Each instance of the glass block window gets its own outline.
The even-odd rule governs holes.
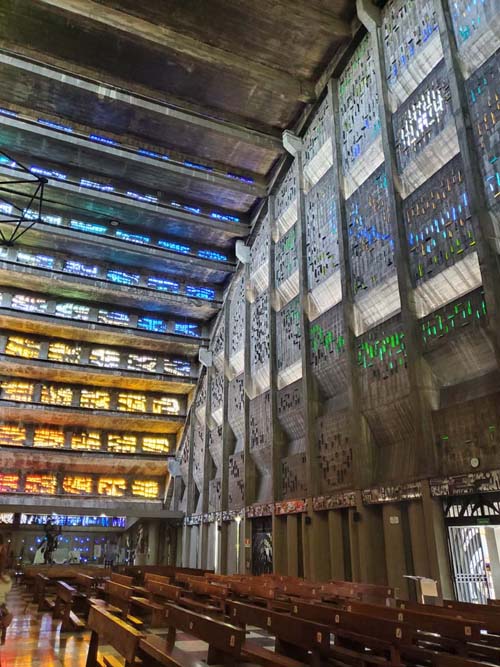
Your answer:
[[[18,491],[19,479],[19,474],[0,473],[0,493],[14,493]]]
[[[180,415],[180,405],[177,399],[164,396],[166,397],[162,397],[154,398],[152,404],[152,410],[153,414],[161,414]]]
[[[55,428],[41,427],[36,427],[34,433],[33,446],[35,447],[56,449],[64,447],[64,432]]]
[[[9,446],[21,446],[24,444],[26,437],[26,431],[25,427],[12,424],[2,424],[0,427],[0,445]]]
[[[444,63],[435,69],[393,116],[393,123],[399,170],[403,171],[426,146],[444,129],[452,115],[450,90]]]
[[[100,309],[98,313],[97,319],[98,323],[110,325],[121,326],[130,326],[130,316],[126,313],[118,311],[111,311]]]
[[[89,364],[103,368],[118,368],[120,364],[120,353],[114,349],[104,348],[94,348],[90,350],[89,360]]]
[[[152,372],[156,371],[157,362],[157,358],[152,356],[134,353],[129,353],[127,356],[127,369],[133,371]]]
[[[378,104],[378,93],[375,76],[374,56],[370,37],[368,34],[360,43],[340,78],[339,85],[339,95],[342,138],[342,155],[344,170],[349,171],[374,141],[380,133],[380,124]]]
[[[134,274],[117,270],[109,270],[106,275],[108,280],[115,283],[119,284],[128,285],[136,285],[139,283],[140,277],[138,274]]]
[[[86,389],[81,389],[80,407],[82,408],[106,410],[110,410],[110,395],[107,391]]]
[[[138,244],[142,245],[151,243],[151,240],[149,236],[131,233],[121,230],[117,230],[115,234],[116,238],[129,242]]]
[[[133,435],[121,434],[108,434],[108,450],[109,452],[125,454],[136,453],[137,449],[137,437]]]
[[[41,402],[47,404],[63,406],[70,406],[73,398],[73,391],[71,387],[63,386],[49,385],[43,384],[41,391]]]
[[[147,399],[145,394],[131,393],[120,393],[118,396],[118,410],[128,412],[146,412]]]
[[[500,50],[494,55],[471,76],[467,84],[469,95],[469,104],[476,148],[480,161],[480,166],[488,200],[491,206],[498,202],[500,195],[500,67]]]
[[[78,450],[97,451],[101,449],[101,434],[97,431],[87,431],[89,432],[73,433],[71,437],[71,449]]]
[[[11,381],[5,381],[1,382],[1,390],[2,388],[1,398],[14,401],[31,402],[33,399],[33,393],[34,387],[33,383],[13,380]]]
[[[73,344],[65,343],[61,341],[49,343],[48,354],[48,360],[63,363],[77,364],[80,362],[81,354],[81,346],[78,344]]]
[[[85,277],[94,278],[98,277],[99,270],[97,266],[89,265],[83,263],[78,261],[72,260],[67,260],[64,264],[63,270],[67,273],[71,273]]]
[[[9,336],[6,344],[5,353],[8,355],[31,359],[38,358],[40,350],[40,344],[38,341],[20,336]]]
[[[27,474],[25,481],[25,489],[24,487],[25,493],[53,495],[57,493],[57,480],[55,475],[45,474]]]
[[[165,321],[160,319],[153,318],[145,316],[139,317],[137,325],[139,329],[141,329],[157,333],[165,333],[167,330],[167,325]]]
[[[84,495],[91,494],[93,490],[93,479],[89,476],[74,475],[64,476],[63,483],[63,491],[68,494],[75,495]]]
[[[394,257],[394,242],[391,232],[391,226],[387,178],[383,165],[354,193],[346,203],[346,210],[348,217],[348,231],[354,292],[372,288],[381,283],[387,277],[395,272]]]
[[[142,452],[161,454],[169,453],[171,449],[169,439],[162,437],[144,436],[142,442]]]
[[[49,269],[54,269],[54,258],[50,256],[41,254],[33,254],[23,251],[19,251],[16,258],[18,263],[28,265],[36,268]]]
[[[98,481],[98,494],[101,495],[113,497],[124,497],[126,490],[126,480],[123,478],[105,477],[101,477]]]
[[[178,243],[161,239],[158,241],[158,245],[166,249],[182,254],[190,254],[191,251],[190,247],[183,244]]]
[[[90,308],[84,305],[69,302],[65,303],[57,303],[56,308],[55,314],[59,317],[77,320],[86,321],[90,318]]]
[[[12,298],[11,305],[12,303],[12,308],[26,312],[45,313],[48,309],[49,302],[45,299],[21,294],[15,294]]]
[[[159,482],[152,480],[134,480],[132,484],[132,495],[135,496],[147,498],[152,499],[158,498],[159,494]]]

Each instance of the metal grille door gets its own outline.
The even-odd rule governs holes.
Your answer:
[[[459,601],[486,604],[490,596],[486,567],[486,562],[479,527],[448,526],[448,530],[451,560],[457,598]]]

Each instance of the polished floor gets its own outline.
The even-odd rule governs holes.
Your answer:
[[[60,620],[55,620],[49,612],[39,613],[35,604],[31,602],[32,592],[15,585],[7,600],[7,606],[14,616],[14,620],[8,630],[5,644],[0,647],[0,667],[85,667],[90,633],[86,631],[76,633],[60,633]],[[190,653],[193,657],[202,658],[206,657],[207,645],[183,633],[178,633],[176,644],[179,648]],[[267,648],[273,648],[273,640],[255,628],[247,636]],[[110,646],[101,646],[100,649],[107,654],[119,655]],[[164,630],[153,631],[158,634],[164,634]]]

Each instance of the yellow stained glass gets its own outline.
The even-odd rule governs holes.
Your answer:
[[[42,494],[55,494],[57,490],[57,480],[55,475],[27,474],[25,481],[25,493]]]
[[[74,433],[71,438],[71,448],[76,450],[80,450],[95,451],[101,449],[101,436],[99,432],[95,431],[89,431],[91,432]]]
[[[135,412],[146,412],[146,402],[147,400],[144,394],[127,393],[123,393],[118,395],[118,411]]]
[[[93,487],[93,481],[92,477],[86,476],[81,476],[76,475],[72,476],[65,476],[63,480],[63,488],[64,492],[69,494],[76,495],[88,494],[92,493]]]
[[[109,410],[110,404],[110,396],[108,392],[104,391],[96,390],[82,389],[80,403],[80,407],[84,408],[95,409]]]
[[[32,401],[34,385],[32,383],[20,381],[5,381],[1,383],[2,392],[1,396],[3,399],[17,401],[25,401],[30,402]]]
[[[170,443],[168,439],[160,437],[152,437],[148,436],[143,438],[142,443],[142,449],[144,452],[161,453],[168,453],[170,450]]]
[[[26,431],[24,427],[16,425],[4,424],[0,426],[0,445],[21,446],[24,444],[26,437]]]
[[[24,358],[38,358],[40,350],[40,343],[35,340],[19,336],[10,336],[7,340],[5,351],[6,355],[16,356]]]
[[[50,448],[60,448],[64,447],[64,441],[65,439],[64,432],[59,430],[41,427],[37,427],[34,432],[33,447]]]
[[[123,478],[119,478],[101,477],[98,481],[98,494],[101,495],[116,497],[122,497],[125,495],[126,487],[126,480]]]
[[[0,493],[13,493],[17,492],[18,488],[19,480],[19,475],[15,474],[4,473],[0,473]]]
[[[155,398],[153,399],[152,410],[153,414],[169,414],[176,415],[180,414],[180,405],[177,399],[164,396],[166,397]]]
[[[70,344],[59,341],[49,343],[48,354],[48,360],[56,362],[76,364],[80,362],[81,352],[81,346],[77,344]]]
[[[104,368],[118,368],[120,364],[120,353],[115,350],[107,348],[95,348],[91,350],[89,358],[89,364]]]
[[[108,434],[108,451],[115,453],[135,453],[137,449],[137,440],[136,436],[131,435],[113,434]]]
[[[72,402],[73,395],[73,391],[70,387],[49,385],[43,385],[41,392],[41,402],[44,403],[53,405],[70,406]]]
[[[154,480],[134,480],[132,484],[132,496],[138,496],[152,499],[158,497],[159,493],[159,483]]]

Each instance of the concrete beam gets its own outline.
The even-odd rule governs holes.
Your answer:
[[[272,86],[276,93],[301,101],[310,101],[314,95],[313,85],[308,81],[296,78],[284,70],[279,70],[249,58],[206,43],[176,31],[166,25],[154,24],[138,17],[91,0],[41,0],[42,3],[56,8],[60,12],[69,13],[131,35],[135,38],[151,43],[158,47],[169,49],[180,54],[218,68],[223,68],[237,71],[242,75],[257,82],[262,81]],[[349,25],[337,20],[333,28],[350,33]]]
[[[207,171],[187,166],[184,162],[191,162],[196,163],[200,158],[194,157],[179,163],[173,160],[158,160],[139,153],[140,143],[136,146],[127,143],[119,146],[112,146],[90,140],[88,136],[96,131],[92,128],[79,126],[71,133],[49,128],[45,125],[40,125],[34,118],[24,117],[15,117],[0,115],[0,125],[36,135],[44,139],[45,144],[49,141],[63,142],[70,145],[76,151],[81,148],[99,153],[104,160],[106,156],[133,162],[139,168],[143,166],[153,168],[166,174],[172,173],[213,186],[230,190],[256,197],[265,197],[267,193],[266,185],[258,182],[248,183],[229,177],[216,171]],[[55,119],[63,125],[68,122],[64,119]],[[224,170],[230,172],[233,170],[228,166]],[[120,136],[115,141],[120,142]],[[29,112],[23,111],[24,116]],[[111,135],[107,131],[106,136]]]
[[[75,498],[66,497],[54,497],[23,494],[11,494],[2,496],[1,505],[7,511],[25,513],[55,513],[67,515],[99,515],[103,512],[109,516],[125,516],[147,518],[155,518],[181,520],[185,514],[164,509],[162,503],[158,501],[144,501],[122,500],[118,498],[90,498],[83,496]]]
[[[134,86],[133,90],[125,86],[125,82],[106,77],[106,81],[100,80],[101,73],[85,68],[80,68],[81,74],[77,75],[72,71],[64,67],[64,62],[55,64],[33,59],[30,55],[23,55],[17,44],[14,51],[10,49],[11,45],[0,39],[0,63],[56,81],[94,94],[100,98],[107,98],[163,116],[168,117],[234,138],[235,140],[269,150],[282,152],[280,135],[249,127],[248,122],[243,119],[237,119],[223,114],[177,100],[158,99],[158,93],[144,87]]]

